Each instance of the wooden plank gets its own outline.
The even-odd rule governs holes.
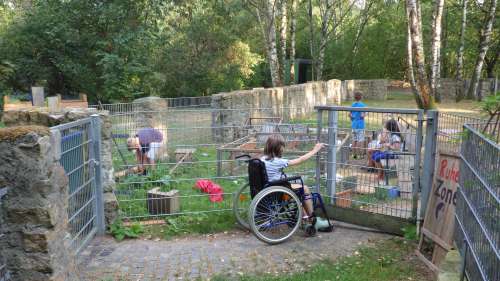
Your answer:
[[[337,220],[345,222],[362,226],[376,229],[386,233],[388,233],[402,236],[404,234],[401,228],[408,227],[413,224],[407,219],[385,215],[372,213],[358,210],[350,208],[343,208],[331,205],[326,205],[325,207],[327,211],[328,217]]]
[[[439,268],[436,266],[431,262],[418,250],[416,250],[415,253],[418,258],[426,265],[430,268],[435,275],[439,274]]]
[[[428,230],[426,228],[422,227],[421,231],[423,235],[424,235],[428,237],[433,241],[439,245],[447,251],[449,251],[452,247],[452,246],[438,236],[434,234]]]

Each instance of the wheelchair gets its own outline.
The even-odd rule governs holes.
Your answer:
[[[278,244],[288,240],[300,227],[304,230],[307,236],[314,236],[317,230],[315,226],[317,209],[321,210],[324,216],[327,217],[326,212],[321,195],[319,193],[311,192],[314,212],[312,216],[308,218],[303,218],[303,203],[305,199],[303,179],[299,176],[285,177],[278,181],[268,181],[267,175],[264,162],[259,159],[253,159],[248,155],[242,155],[235,158],[237,159],[246,158],[245,162],[248,163],[248,182],[241,187],[234,195],[233,202],[233,211],[239,224],[243,227],[250,230],[260,240],[268,244]],[[328,219],[328,226],[320,231],[331,232],[333,228]],[[292,189],[291,183],[301,183],[302,188]]]

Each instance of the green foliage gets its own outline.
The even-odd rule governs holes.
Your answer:
[[[82,92],[87,94],[91,102],[129,101],[137,97],[152,95],[167,97],[208,95],[219,92],[269,85],[270,77],[262,31],[252,9],[241,0],[216,1],[160,1],[142,0],[106,1],[98,0],[44,1],[0,1],[0,92],[28,91],[32,85],[45,86],[48,94],[76,95]],[[362,11],[355,5],[336,29],[330,31],[332,35],[326,46],[324,72],[324,78],[355,79],[384,78],[404,79],[406,66],[406,21],[404,1],[379,1],[372,4],[367,23],[360,31]],[[455,76],[456,57],[461,18],[460,1],[454,0],[447,4],[443,24],[442,69],[443,77]],[[470,74],[474,66],[479,36],[485,9],[474,1],[469,7],[465,51],[465,73]],[[307,1],[299,1],[297,13],[296,57],[309,59],[311,56]],[[493,30],[492,47],[486,58],[486,72],[490,76],[498,70],[494,57],[500,47],[498,43],[500,21],[496,21]],[[320,13],[317,1],[313,1],[314,43],[316,53],[320,42]],[[422,2],[423,30],[425,35],[430,33],[432,2]],[[359,32],[358,50],[352,51]],[[431,36],[424,36],[426,48]]]
[[[405,227],[400,230],[402,230],[404,234],[404,238],[411,241],[417,241],[418,239],[417,231],[417,227],[414,225],[410,225],[412,226]]]
[[[121,241],[126,238],[138,238],[140,234],[144,232],[144,230],[143,226],[137,223],[134,223],[129,226],[124,226],[122,220],[119,218],[115,220],[115,221],[110,227],[110,231],[109,229],[110,234],[114,236],[116,240]]]
[[[500,112],[500,92],[498,92],[494,94],[486,97],[481,103],[481,110],[485,111],[486,112],[491,116],[496,114]]]

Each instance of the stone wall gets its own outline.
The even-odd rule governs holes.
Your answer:
[[[323,82],[315,82],[284,87],[269,88],[265,89],[263,88],[230,92],[217,94],[212,96],[212,104],[213,114],[212,118],[213,136],[218,141],[227,141],[236,139],[243,135],[242,127],[250,117],[265,117],[278,116],[282,118],[284,122],[294,118],[310,118],[315,111],[313,106],[323,104],[327,104],[336,105],[341,103],[341,80],[330,80]]]
[[[438,88],[438,92],[440,93],[442,99],[447,100],[455,100],[457,91],[462,87],[466,91],[470,81],[466,80],[460,84],[456,79],[452,78],[440,78],[440,84]],[[478,89],[478,94],[483,97],[485,97],[491,94],[494,85],[495,79],[489,78],[491,79],[483,79],[479,82]],[[500,90],[500,85],[497,86],[497,91]]]
[[[101,121],[101,164],[102,170],[101,170],[103,190],[104,191],[103,200],[105,204],[105,218],[108,225],[117,217],[118,207],[116,198],[113,192],[115,186],[113,165],[112,160],[112,146],[113,144],[111,136],[112,130],[112,124],[111,119],[107,111],[98,111],[92,108],[78,109],[64,109],[60,112],[50,112],[45,108],[31,108],[33,109],[14,110],[4,112],[2,119],[6,126],[38,125],[50,127],[74,121],[88,117],[94,114],[99,114]]]
[[[342,101],[349,101],[354,100],[354,93],[360,91],[363,95],[363,99],[376,99],[383,100],[387,99],[388,89],[389,81],[384,79],[373,79],[371,80],[347,80],[343,81],[344,85],[344,92],[342,96]]]
[[[68,232],[67,200],[68,194],[68,179],[59,161],[55,146],[47,127],[33,126],[0,129],[0,185],[7,188],[7,193],[3,198],[0,206],[1,226],[4,235],[0,240],[0,247],[6,259],[7,268],[13,280],[21,281],[70,280],[79,280],[74,253],[70,249],[71,238]]]

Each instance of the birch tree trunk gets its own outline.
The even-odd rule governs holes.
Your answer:
[[[310,53],[312,61],[312,66],[311,70],[312,78],[313,82],[315,79],[315,68],[316,62],[315,64],[314,38],[314,27],[312,5],[312,0],[308,0],[308,14],[310,38]]]
[[[442,17],[444,4],[444,0],[435,0],[433,13],[432,20],[432,34],[431,49],[432,57],[431,74],[430,85],[431,91],[431,95],[435,97],[436,101],[440,102],[440,97],[437,91],[440,76],[440,72],[441,64],[440,65],[441,56],[440,52],[441,48]]]
[[[322,80],[323,76],[324,58],[329,36],[329,32],[328,27],[329,27],[333,12],[333,0],[324,0],[320,3],[321,17],[321,33],[320,44],[318,52],[317,66],[316,75],[317,80]]]
[[[279,31],[280,35],[280,51],[281,63],[280,67],[281,71],[281,76],[284,80],[287,74],[286,72],[290,70],[286,68],[286,64],[287,42],[287,0],[279,0],[280,2],[280,17],[281,15],[280,23],[280,27]]]
[[[412,47],[412,52],[416,69],[416,91],[415,95],[417,95],[421,98],[422,102],[423,109],[430,109],[434,108],[434,102],[433,97],[430,93],[425,66],[425,59],[424,52],[421,29],[421,19],[419,16],[419,3],[415,0],[406,0],[406,2],[409,14],[408,19],[410,27],[410,31]]]
[[[419,108],[423,108],[423,103],[417,89],[414,75],[413,62],[413,56],[412,45],[411,34],[410,23],[408,20],[407,28],[407,58],[408,64],[407,73],[411,86],[414,97]],[[406,7],[406,14],[408,19],[410,14],[407,5],[405,5]]]
[[[261,5],[255,5],[257,18],[263,34],[264,40],[266,44],[266,53],[270,70],[271,78],[273,87],[281,86],[283,85],[280,71],[278,53],[276,43],[277,37],[276,33],[275,20],[276,13],[275,12],[275,0],[267,0]]]
[[[470,99],[473,99],[476,95],[478,86],[478,82],[480,77],[485,56],[486,56],[491,38],[493,24],[495,19],[495,15],[497,3],[497,0],[491,0],[491,4],[488,13],[483,31],[481,33],[478,56],[476,61],[475,66],[468,91],[466,96]],[[478,100],[482,100],[482,96],[477,96]]]
[[[456,78],[458,85],[456,95],[456,101],[459,101],[463,99],[464,95],[463,69],[464,57],[465,34],[467,23],[467,8],[468,0],[462,0],[462,15],[460,35],[460,40],[457,57],[457,67]]]
[[[368,21],[370,9],[375,1],[370,1],[367,7],[365,3],[365,6],[361,15],[360,16],[360,21],[356,34],[354,41],[353,46],[350,65],[351,71],[351,75],[354,75],[355,61],[357,54],[359,45],[359,41],[366,25]]]
[[[291,66],[290,73],[290,84],[294,84],[295,82],[295,62],[296,34],[296,27],[297,23],[296,19],[297,1],[298,0],[291,0],[291,9],[290,16],[291,20],[290,33],[290,68]]]

